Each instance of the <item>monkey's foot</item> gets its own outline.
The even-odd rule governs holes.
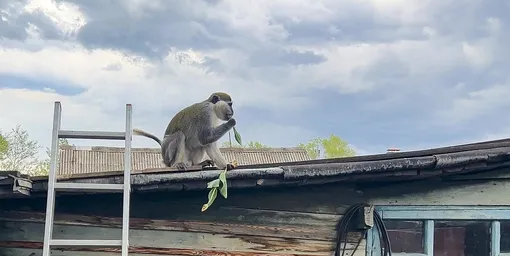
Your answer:
[[[227,163],[226,169],[227,167],[227,171],[229,171],[236,168],[235,167],[235,166],[229,163],[228,165]]]
[[[182,170],[187,170],[187,166],[183,163],[177,163],[173,166],[179,170],[184,171]]]
[[[202,161],[199,165],[203,168],[209,166],[214,166],[214,162],[213,161],[208,159],[209,160],[206,160]]]

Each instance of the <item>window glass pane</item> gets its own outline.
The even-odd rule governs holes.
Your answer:
[[[435,221],[434,234],[434,256],[490,256],[490,243],[491,239],[490,234],[490,221]]]
[[[505,253],[510,253],[510,221],[501,221],[500,224],[500,229],[501,233],[500,240],[500,252]]]
[[[391,220],[385,220],[384,223],[386,227],[390,239],[391,247],[393,253],[424,253],[423,240],[423,228],[424,226],[422,221]]]

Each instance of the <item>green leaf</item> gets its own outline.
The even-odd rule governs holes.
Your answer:
[[[208,195],[208,202],[202,206],[202,212],[208,209],[212,204],[216,198],[217,196],[217,188],[212,188],[214,189],[211,189]]]
[[[207,183],[207,188],[218,188],[220,185],[220,179],[216,179]]]
[[[220,188],[220,192],[222,196],[226,199],[227,197],[227,184],[226,175],[226,171],[222,171],[219,176],[219,180],[221,180],[222,186]]]
[[[235,125],[233,128],[235,139],[241,146],[242,144],[241,135],[239,133],[235,127]]]

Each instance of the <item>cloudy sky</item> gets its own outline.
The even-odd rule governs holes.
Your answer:
[[[510,106],[510,32],[510,2],[498,0],[172,0],[0,0],[0,129],[5,133],[20,123],[44,147],[50,143],[54,101],[61,101],[63,108],[62,129],[123,131],[126,103],[133,104],[134,126],[162,136],[168,122],[180,108],[205,98],[215,91],[227,91],[233,96],[237,126],[245,141],[254,140],[277,147],[292,146],[318,136],[338,135],[352,144],[359,154],[381,153],[391,146],[409,150],[500,138],[510,136],[510,116],[507,112]],[[75,145],[123,145],[119,142],[71,140]],[[137,137],[133,142],[135,147],[158,147],[153,140]]]

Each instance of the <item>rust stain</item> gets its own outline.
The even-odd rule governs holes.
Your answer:
[[[240,251],[209,250],[197,249],[166,248],[150,247],[137,247],[131,246],[129,249],[129,253],[133,253],[155,255],[177,255],[194,256],[198,255],[203,256],[271,256],[307,256],[328,255],[332,252],[321,254],[311,254],[301,253],[297,254],[291,253],[288,254],[284,253],[275,253]],[[43,242],[23,241],[0,241],[0,247],[33,249],[42,249],[43,245]],[[68,251],[100,252],[106,252],[121,253],[120,249],[116,248],[85,248],[73,247],[71,248],[59,247],[58,250],[64,249]]]

